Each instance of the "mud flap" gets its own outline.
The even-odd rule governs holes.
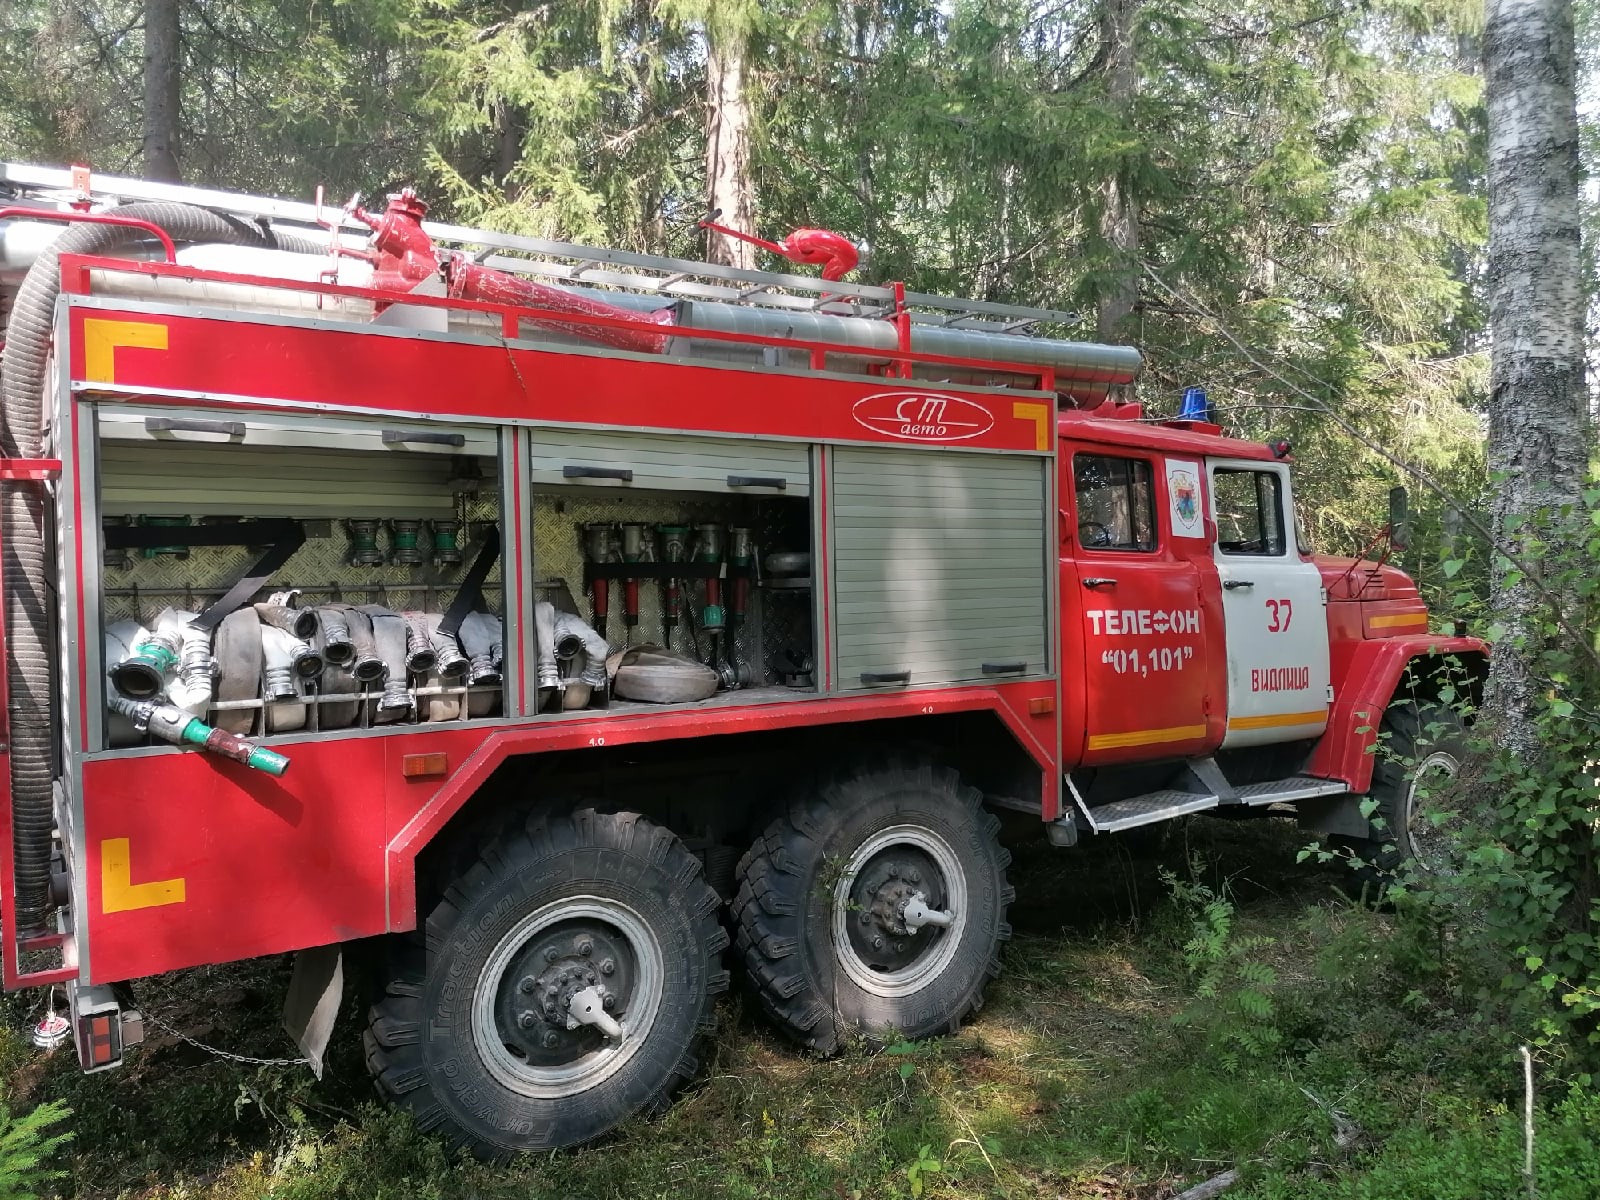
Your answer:
[[[343,993],[342,946],[335,944],[301,950],[296,955],[284,1008],[283,1026],[307,1059],[316,1078],[322,1079],[325,1053],[333,1031]]]
[[[1309,798],[1296,801],[1298,823],[1301,828],[1321,833],[1366,839],[1373,836],[1373,826],[1361,807],[1365,796],[1345,795]]]

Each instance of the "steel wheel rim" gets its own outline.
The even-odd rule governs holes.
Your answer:
[[[1449,821],[1436,826],[1419,805],[1419,791],[1428,786],[1428,776],[1435,776],[1444,781],[1452,779],[1459,773],[1460,763],[1456,756],[1444,751],[1435,751],[1422,760],[1411,774],[1407,787],[1406,824],[1406,840],[1412,861],[1425,871],[1438,872],[1449,864]]]
[[[877,831],[857,848],[845,866],[833,890],[831,923],[836,959],[841,970],[857,986],[869,994],[888,998],[908,995],[924,987],[950,965],[962,941],[967,924],[968,895],[966,881],[953,847],[942,837],[923,826],[900,824]],[[892,972],[875,968],[859,954],[850,937],[850,922],[857,919],[861,910],[852,900],[852,889],[864,869],[885,852],[898,847],[911,849],[931,860],[941,878],[943,907],[953,911],[954,921],[947,929],[924,927],[928,946],[907,967]]]
[[[635,910],[619,901],[595,896],[577,896],[548,904],[521,918],[500,940],[481,969],[474,992],[471,1019],[472,1040],[481,1062],[497,1082],[519,1095],[539,1099],[559,1099],[595,1087],[621,1070],[642,1047],[659,1013],[665,978],[664,956],[658,939]],[[615,1015],[625,1034],[620,1044],[609,1042],[561,1067],[534,1066],[510,1050],[496,1013],[508,973],[531,941],[558,926],[578,926],[585,921],[613,928],[627,943],[633,955],[635,979],[627,1007]]]

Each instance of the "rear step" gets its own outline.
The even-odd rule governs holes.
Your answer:
[[[1254,807],[1344,793],[1349,789],[1343,782],[1296,775],[1284,779],[1231,787],[1232,794],[1225,799],[1214,792],[1197,792],[1174,789],[1163,789],[1081,810],[1094,833],[1116,832],[1199,812],[1222,808]]]

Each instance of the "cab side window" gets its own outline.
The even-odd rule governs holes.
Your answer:
[[[1214,471],[1212,493],[1218,532],[1218,547],[1224,555],[1257,556],[1282,556],[1287,549],[1281,479],[1277,472],[1230,468]]]
[[[1079,545],[1085,549],[1145,552],[1154,550],[1156,545],[1156,526],[1151,464],[1147,460],[1102,455],[1076,454],[1073,463]]]

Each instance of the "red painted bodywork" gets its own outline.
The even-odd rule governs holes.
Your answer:
[[[1358,793],[1370,787],[1377,727],[1409,664],[1415,660],[1457,657],[1469,673],[1476,671],[1487,658],[1490,648],[1478,638],[1420,634],[1333,642],[1335,699],[1326,734],[1320,739],[1306,768],[1309,774],[1342,780]]]
[[[878,697],[822,698],[741,707],[511,722],[493,728],[439,729],[422,727],[397,733],[274,743],[295,765],[281,780],[194,752],[160,750],[90,760],[84,767],[85,831],[88,846],[123,837],[135,846],[133,882],[182,877],[187,891],[180,917],[171,906],[104,913],[100,877],[88,876],[89,981],[108,982],[199,964],[274,953],[415,927],[415,857],[498,766],[509,757],[596,746],[616,746],[933,714],[993,711],[1041,766],[1054,769],[1055,717],[1028,715],[1028,700],[1055,694],[1053,682],[1022,683]],[[422,753],[445,753],[449,772],[446,778],[405,778],[401,758]]]
[[[358,326],[345,329],[165,315],[168,348],[161,352],[128,347],[117,350],[117,390],[156,397],[171,392],[175,403],[202,403],[206,397],[226,396],[243,405],[265,409],[299,407],[368,409],[435,418],[563,423],[593,426],[761,435],[783,439],[907,444],[852,418],[855,403],[883,390],[883,381],[762,374],[758,389],[742,371],[649,358],[609,358],[602,373],[587,356],[514,345],[432,341]],[[1010,397],[963,396],[992,411],[993,427],[962,444],[973,449],[1036,450],[1037,422],[1013,415]],[[71,369],[76,379],[84,376],[83,320],[151,321],[139,310],[73,309]],[[940,384],[936,391],[962,397],[963,389]],[[909,387],[908,394],[936,390]]]
[[[1063,663],[1081,663],[1077,677],[1066,682],[1083,698],[1071,722],[1063,721],[1064,756],[1087,767],[1207,753],[1220,744],[1226,730],[1226,663],[1223,651],[1221,586],[1210,539],[1173,537],[1158,519],[1158,542],[1153,552],[1133,553],[1077,547],[1072,462],[1074,455],[1166,450],[1192,461],[1206,456],[1253,457],[1264,447],[1209,435],[1198,442],[1193,434],[1068,413],[1060,420],[1061,575]],[[1199,610],[1199,632],[1169,637],[1171,646],[1193,646],[1194,658],[1183,671],[1152,675],[1120,674],[1102,660],[1104,652],[1117,650],[1117,641],[1085,616],[1089,610]],[[1194,732],[1161,740],[1097,747],[1094,739],[1129,731],[1185,730]],[[1168,512],[1167,482],[1158,453],[1152,477],[1156,513]],[[1116,587],[1090,587],[1086,582],[1115,575]],[[1202,511],[1208,510],[1202,478]]]
[[[273,742],[294,764],[280,780],[192,750],[168,748],[88,754],[79,761],[85,901],[61,971],[99,983],[415,927],[415,859],[500,764],[513,756],[970,712],[993,712],[1040,770],[1043,820],[1057,818],[1060,776],[1070,767],[1180,756],[1214,748],[1226,727],[1221,591],[1210,538],[1163,539],[1115,602],[1121,608],[1199,611],[1193,668],[1178,678],[1134,682],[1109,678],[1089,619],[1096,552],[1077,550],[1069,460],[1078,449],[1135,448],[1152,457],[1272,459],[1267,447],[1223,438],[1208,428],[1151,426],[1135,404],[1059,412],[1035,392],[999,392],[894,379],[916,363],[1030,375],[1070,396],[1075,380],[1104,388],[1104,371],[1052,372],[900,351],[878,352],[888,369],[855,378],[717,367],[659,357],[661,324],[637,314],[545,305],[538,293],[466,287],[458,297],[429,297],[202,272],[182,267],[67,256],[61,264],[66,295],[89,294],[96,270],[213,281],[495,314],[505,337],[421,337],[401,329],[226,312],[203,316],[153,304],[68,305],[64,363],[76,395],[185,406],[376,413],[475,422],[658,430],[833,443],[916,445],[920,435],[895,431],[893,398],[951,400],[989,414],[960,448],[1058,455],[1058,679],[844,696],[827,694],[836,674],[829,637],[818,636],[818,695],[704,709],[517,717],[459,727],[422,726]],[[1382,704],[1411,655],[1483,649],[1472,639],[1374,638],[1369,608],[1420,604],[1386,573],[1385,594],[1329,605],[1339,700],[1317,767],[1364,787],[1368,762],[1357,713]],[[116,346],[114,382],[87,378],[84,320],[163,324],[165,349]],[[419,212],[371,222],[396,286],[426,277],[433,251],[409,235]],[[591,339],[640,353],[575,353],[515,341],[522,322],[583,325]],[[821,369],[832,355],[859,357],[859,348],[698,330],[675,330],[672,336],[800,349]],[[85,530],[98,522],[76,451],[77,403],[71,404],[66,442],[76,491],[60,500]],[[182,901],[106,911],[106,890],[182,880]],[[1200,726],[1195,732],[1156,746],[1094,745],[1108,730]],[[0,920],[13,916],[9,794],[0,811]],[[818,525],[816,576],[826,629],[830,566],[827,522]],[[67,701],[76,729],[86,727],[88,688],[81,662]],[[403,758],[443,754],[446,771],[407,778]],[[120,880],[99,849],[109,841],[128,847]],[[93,541],[68,548],[68,568],[81,580]],[[6,984],[22,983],[14,939],[5,939]],[[513,528],[504,551],[518,565],[530,551]],[[830,482],[825,459],[813,483],[825,507]],[[1158,513],[1167,509],[1165,472],[1155,470]],[[82,605],[74,637],[93,637]]]

